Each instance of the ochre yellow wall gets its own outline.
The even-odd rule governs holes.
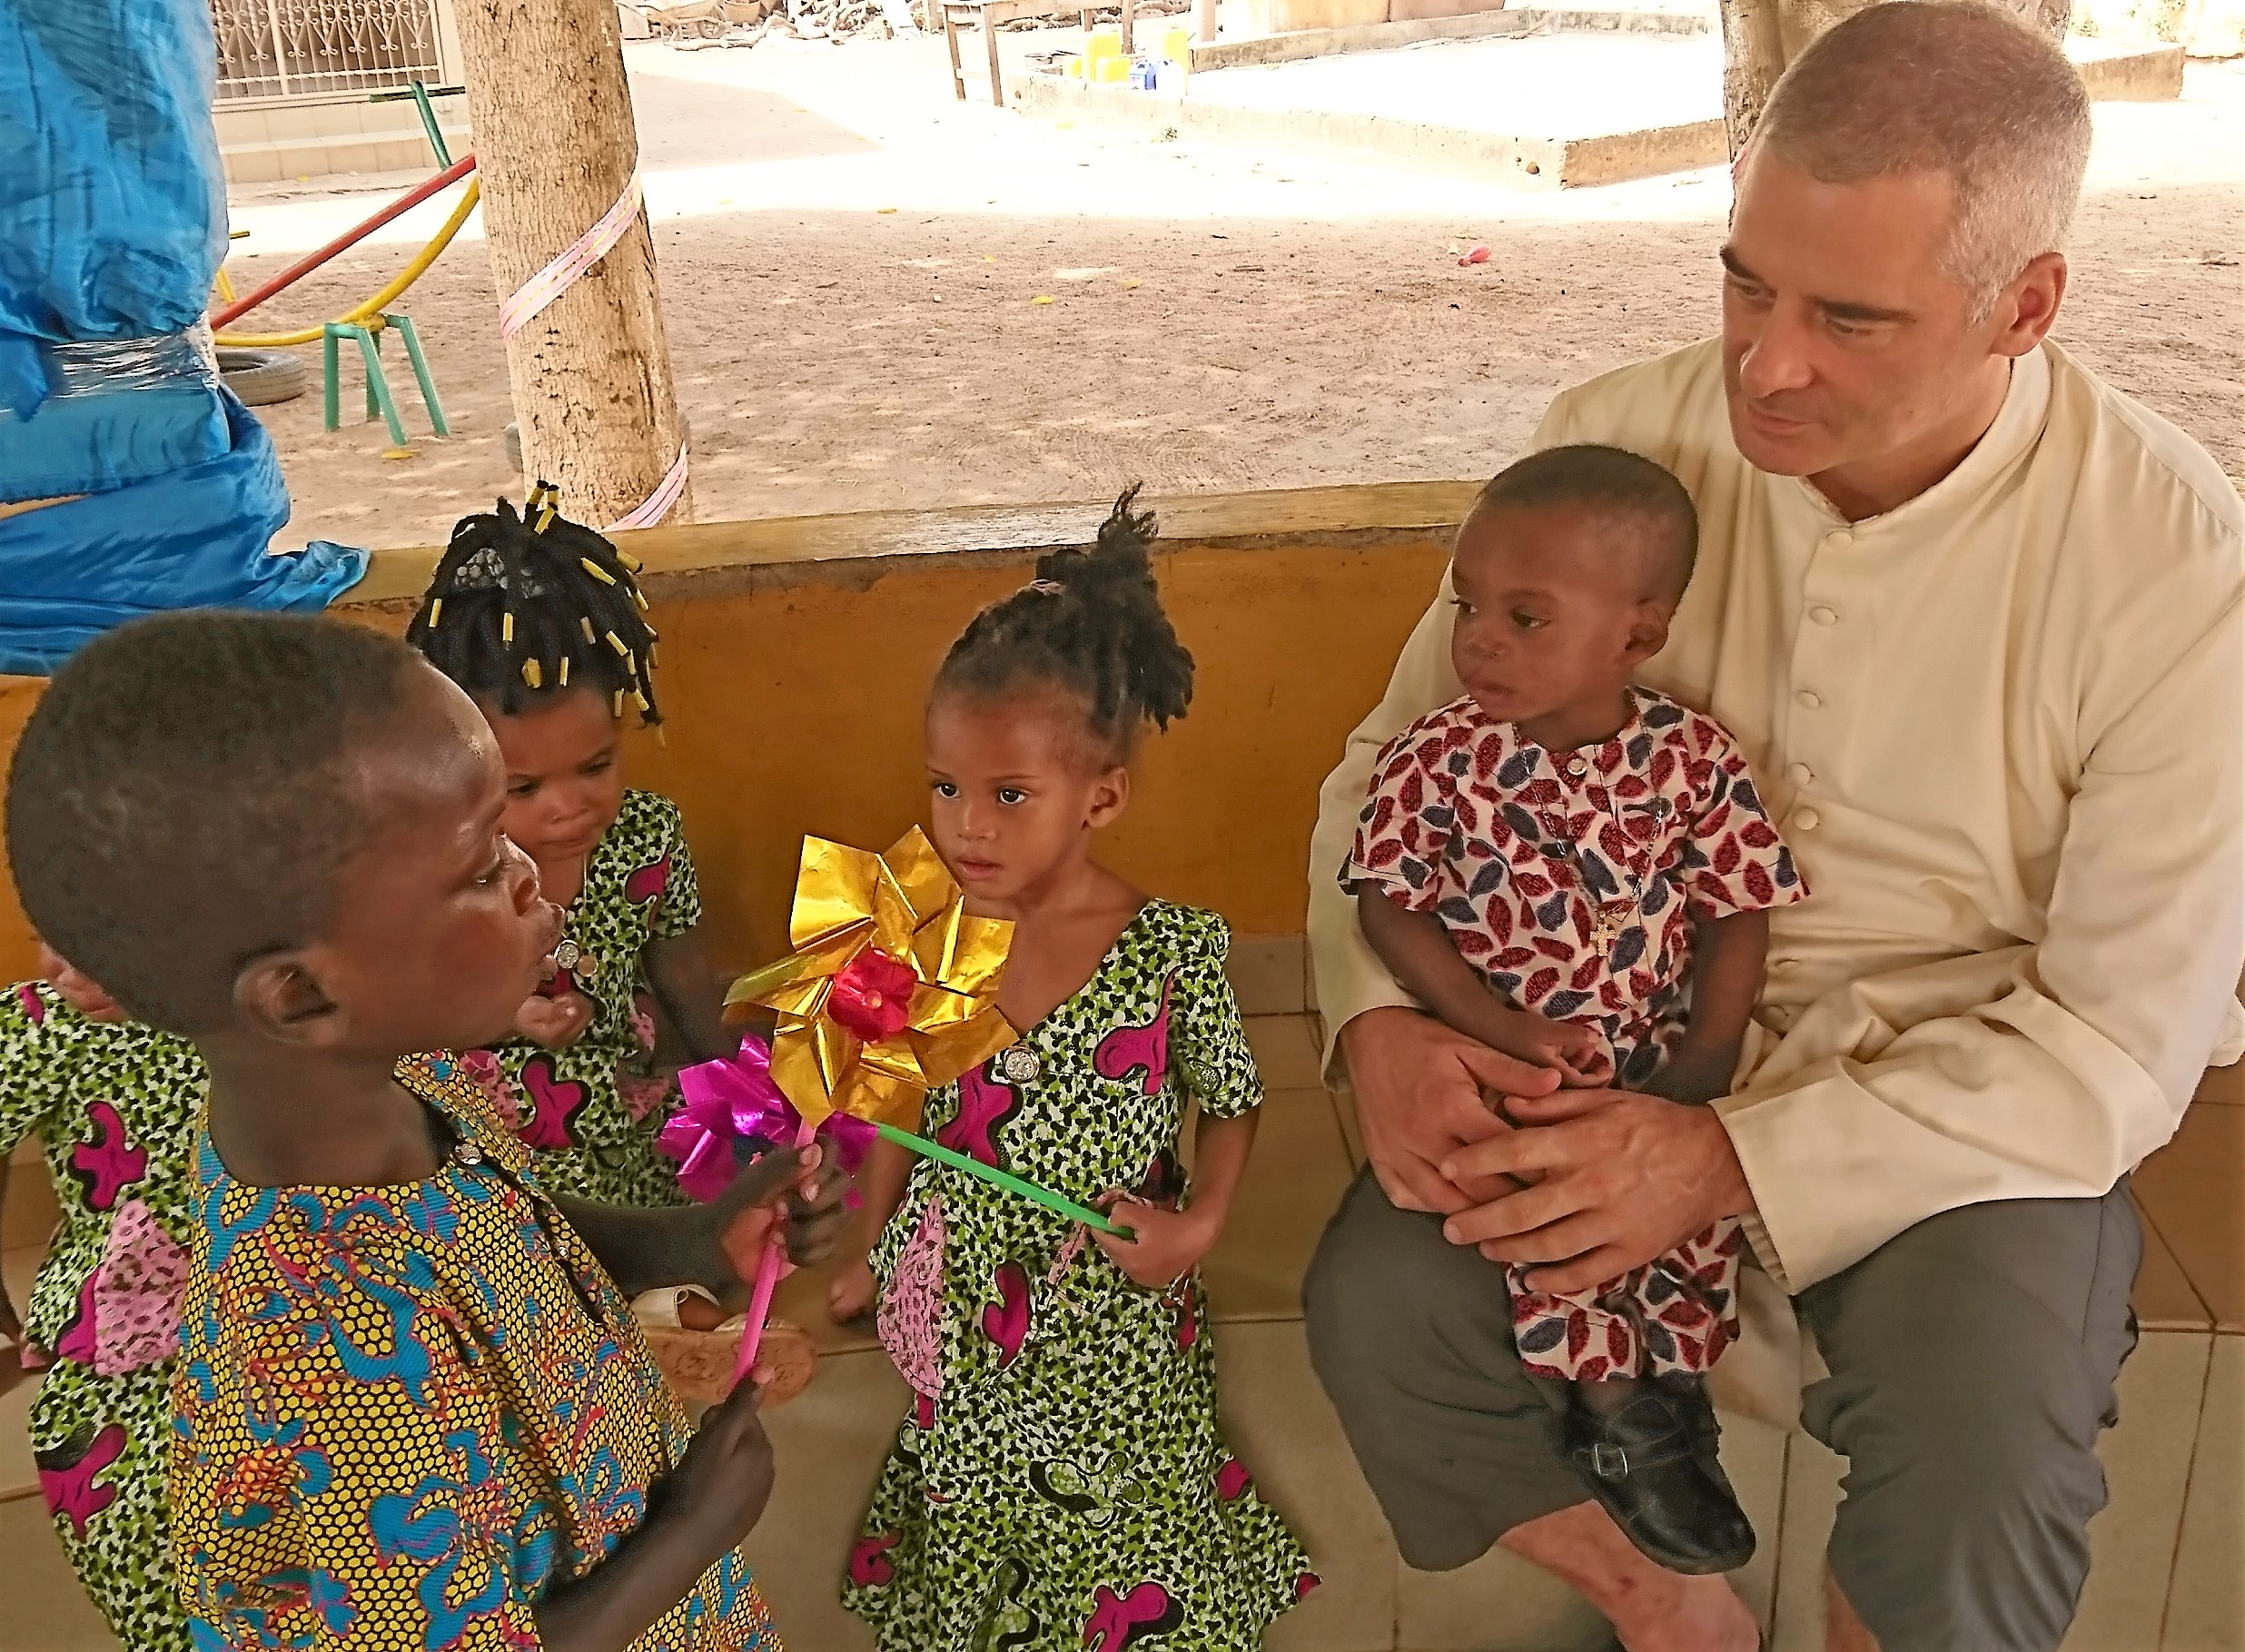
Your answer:
[[[743,967],[780,952],[798,843],[806,832],[881,847],[922,816],[919,726],[924,688],[943,651],[978,607],[1027,579],[1034,552],[979,551],[803,566],[714,577],[682,555],[648,556],[668,746],[635,737],[628,757],[632,782],[666,792],[682,806],[701,872],[710,946],[722,964]],[[1164,540],[1157,561],[1170,613],[1198,662],[1198,692],[1190,717],[1145,746],[1133,806],[1106,846],[1113,865],[1155,894],[1218,908],[1242,935],[1289,935],[1301,930],[1305,859],[1318,786],[1350,727],[1376,700],[1401,642],[1430,598],[1444,556],[1442,529],[1365,529],[1344,520],[1326,532]],[[0,980],[32,970],[33,946],[10,881],[0,894]],[[0,737],[10,748],[40,685],[17,679],[0,682]],[[386,596],[419,584],[426,553],[394,553]],[[404,615],[394,606],[344,610],[384,628],[401,629]]]

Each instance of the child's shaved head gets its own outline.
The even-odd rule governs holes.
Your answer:
[[[1621,541],[1635,547],[1637,565],[1632,571],[1642,598],[1672,608],[1687,587],[1696,560],[1699,529],[1696,509],[1681,482],[1660,464],[1618,448],[1585,444],[1547,449],[1522,459],[1494,477],[1478,495],[1473,511],[1567,505],[1608,513],[1641,524],[1641,530]]]
[[[59,669],[24,731],[13,761],[6,803],[7,846],[24,905],[39,935],[139,1019],[184,1035],[204,1031],[225,1015],[236,977],[251,959],[315,938],[331,910],[337,873],[366,844],[371,827],[352,756],[398,710],[412,673],[428,670],[401,642],[332,619],[196,610],[142,620],[95,639]]]

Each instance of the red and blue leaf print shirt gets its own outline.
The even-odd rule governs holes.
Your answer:
[[[1409,911],[1437,915],[1461,956],[1511,1005],[1594,1028],[1607,1040],[1625,1085],[1649,1077],[1684,1027],[1695,922],[1787,905],[1807,891],[1764,806],[1736,742],[1717,721],[1644,688],[1631,688],[1632,717],[1618,733],[1597,747],[1551,753],[1463,697],[1412,723],[1382,749],[1341,883],[1352,891],[1375,886]]]

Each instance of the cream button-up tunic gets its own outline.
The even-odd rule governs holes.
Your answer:
[[[2235,994],[2245,956],[2245,504],[2202,449],[2047,344],[2018,362],[2000,416],[1964,463],[1926,493],[1884,516],[1849,524],[1806,481],[1756,471],[1731,441],[1716,342],[1602,377],[1555,401],[1532,445],[1602,441],[1649,455],[1680,476],[1702,517],[1699,567],[1647,683],[1724,722],[1738,738],[1813,893],[1774,915],[1768,976],[1734,1094],[1718,1104],[1757,1202],[1748,1228],[1762,1264],[1790,1291],[1828,1277],[1931,1214],[1984,1200],[2100,1195],[2171,1135],[2205,1066],[2237,1059],[2245,1032]],[[1448,579],[1323,790],[1310,868],[1310,937],[1328,1037],[1365,1009],[1411,1002],[1370,952],[1338,883],[1377,749],[1408,723],[1456,697]]]

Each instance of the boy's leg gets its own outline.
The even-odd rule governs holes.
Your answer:
[[[2103,1199],[2026,1201],[1975,1204],[1928,1219],[1796,1300],[1832,1374],[1804,1395],[1804,1426],[1851,1464],[1829,1554],[1833,1578],[1884,1652],[2049,1652],[2063,1639],[2089,1569],[2088,1521],[2107,1500],[2095,1441],[2117,1414],[2112,1381],[2135,1337],[2128,1298],[2141,1254],[2141,1230],[2124,1182]]]

